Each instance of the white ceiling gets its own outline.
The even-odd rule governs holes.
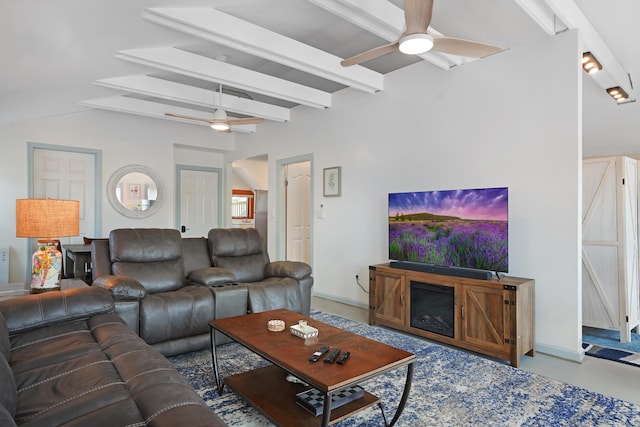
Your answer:
[[[111,1],[59,0],[0,0],[0,59],[0,125],[99,108],[166,119],[164,112],[189,114],[210,118],[219,100],[214,93],[220,82],[226,89],[222,101],[229,114],[259,115],[269,120],[288,121],[290,108],[302,103],[317,108],[330,108],[331,93],[349,86],[372,93],[383,88],[384,74],[424,59],[445,73],[451,66],[463,66],[467,59],[431,53],[420,58],[394,53],[349,69],[338,66],[339,60],[395,39],[402,24],[402,0],[212,0],[208,1],[164,0]],[[550,35],[530,14],[532,9],[548,15],[554,31],[562,31],[584,17],[581,27],[592,26],[595,31],[585,32],[585,40],[598,40],[590,50],[606,49],[625,78],[627,73],[640,85],[640,51],[635,44],[640,38],[640,27],[636,22],[640,12],[638,0],[603,1],[599,0],[436,0],[431,27],[443,34],[511,48],[523,46]],[[604,91],[602,82],[585,75],[583,129],[585,155],[640,154],[640,102],[617,105]],[[190,34],[157,21],[160,15],[182,13],[189,19],[201,19],[208,30]],[[379,25],[361,23],[366,15],[357,5],[381,15]],[[325,10],[326,6],[352,10],[347,17]],[[260,125],[249,125],[242,131],[259,132]],[[567,6],[576,8],[569,18],[563,15]],[[220,35],[236,37],[236,41],[219,41]],[[637,97],[628,80],[621,82]]]

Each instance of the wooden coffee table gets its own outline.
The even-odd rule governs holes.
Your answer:
[[[379,398],[367,392],[361,398],[331,410],[331,397],[342,390],[399,367],[407,365],[407,372],[404,390],[394,417],[388,426],[394,426],[405,406],[411,386],[415,358],[413,354],[343,330],[287,310],[276,310],[210,321],[212,359],[218,393],[222,394],[225,383],[278,426],[328,426],[376,404],[382,409]],[[223,381],[219,373],[215,342],[215,331],[221,332],[272,363],[273,365],[226,377]],[[323,417],[315,416],[296,403],[296,394],[313,387],[324,395]],[[351,352],[345,364],[323,363],[327,353],[314,364],[307,359],[323,345]],[[298,324],[299,320],[306,320],[308,325],[320,330],[317,337],[304,340],[291,334],[288,327]],[[273,319],[283,320],[286,326],[283,332],[272,332],[267,329],[267,322]],[[288,373],[305,382],[308,386],[286,380]]]

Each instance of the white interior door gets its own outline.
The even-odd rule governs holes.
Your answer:
[[[310,160],[297,163],[293,163],[286,165],[286,178],[285,183],[286,205],[286,259],[292,261],[300,261],[311,265],[311,171],[310,173],[311,164]]]
[[[220,226],[220,200],[221,190],[220,169],[192,169],[180,168],[178,173],[179,187],[179,203],[180,209],[178,217],[178,227],[181,231],[183,237],[206,237],[209,230]]]
[[[95,235],[95,224],[96,218],[95,205],[95,158],[94,154],[35,148],[33,152],[33,198],[40,198],[80,200],[80,236],[63,238],[60,239],[62,244],[69,243],[82,243],[82,237],[101,237]]]

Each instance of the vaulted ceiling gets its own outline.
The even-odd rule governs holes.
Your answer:
[[[331,107],[332,93],[347,87],[373,94],[384,89],[384,74],[423,60],[444,72],[476,59],[431,52],[415,57],[396,52],[352,67],[341,67],[342,59],[397,39],[405,25],[402,0],[214,0],[206,1],[150,0],[107,2],[89,2],[81,0],[2,0],[0,57],[4,60],[0,72],[0,125],[91,109],[100,109],[201,125],[208,123],[165,116],[169,113],[211,119],[219,104],[231,115],[239,117],[254,116],[281,122],[291,121],[290,108],[300,105],[321,109]],[[429,32],[464,38],[509,48],[521,47],[570,28],[580,28],[585,45],[603,62],[604,71],[584,79],[584,140],[598,150],[614,146],[616,153],[640,153],[640,103],[617,105],[605,92],[605,87],[622,86],[634,99],[638,93],[631,84],[640,74],[640,55],[634,43],[640,36],[635,20],[640,14],[640,2],[629,0],[606,2],[598,0],[436,0]],[[258,132],[260,125],[233,126],[233,131]]]

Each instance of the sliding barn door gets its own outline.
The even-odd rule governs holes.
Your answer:
[[[583,254],[582,259],[583,305],[583,325],[593,327],[619,330],[621,342],[630,341],[630,330],[640,324],[640,288],[638,273],[638,169],[636,160],[624,157],[592,159],[583,161]]]

